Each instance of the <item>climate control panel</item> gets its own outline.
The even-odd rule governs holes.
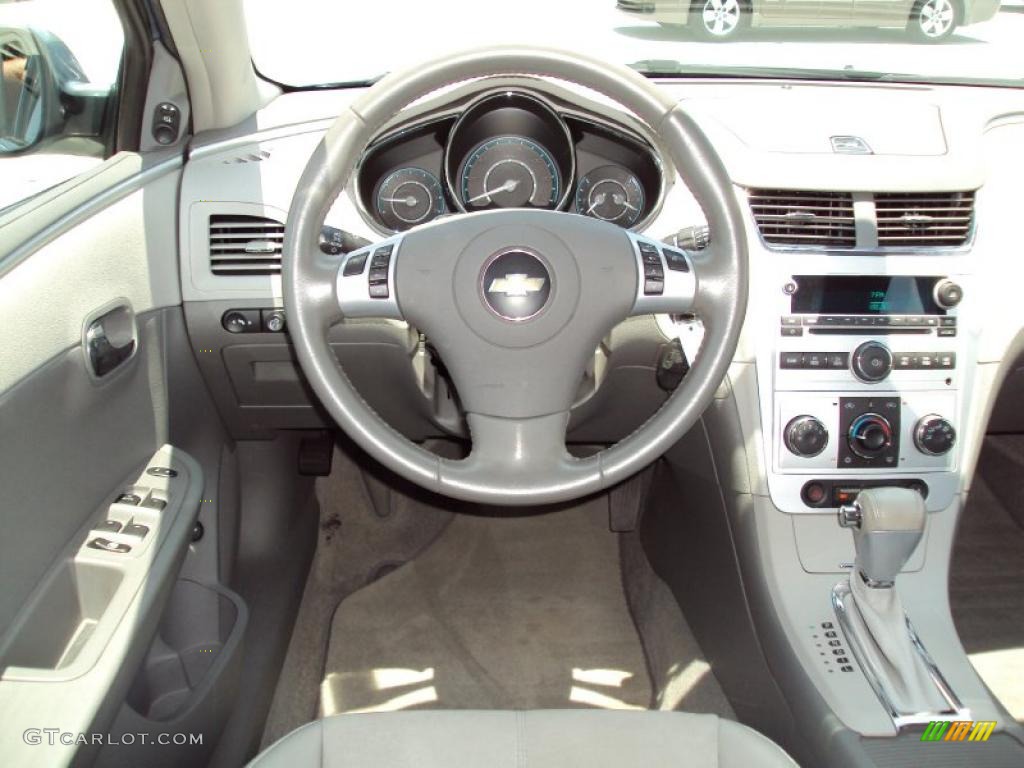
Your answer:
[[[890,392],[869,395],[813,392],[776,392],[775,469],[787,472],[821,472],[826,470],[842,472],[885,471],[939,471],[952,469],[954,465],[956,395],[955,391],[917,391],[904,393]]]

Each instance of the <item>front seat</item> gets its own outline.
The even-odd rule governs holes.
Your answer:
[[[645,768],[795,768],[796,764],[779,746],[750,728],[712,715],[682,713],[581,710],[489,711],[426,710],[337,716],[309,723],[280,739],[249,764],[251,768],[607,768],[639,765]]]

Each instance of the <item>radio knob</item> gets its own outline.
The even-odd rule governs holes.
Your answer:
[[[858,456],[865,459],[873,459],[881,455],[893,444],[893,432],[890,422],[881,415],[873,413],[866,413],[856,418],[850,426],[848,434],[848,443],[851,451]]]
[[[940,456],[949,452],[955,444],[956,438],[956,431],[948,420],[936,414],[930,414],[919,420],[914,431],[914,442],[919,451],[927,455]]]
[[[854,375],[863,382],[874,383],[884,380],[892,370],[893,360],[891,352],[884,344],[876,341],[868,341],[858,346],[851,356],[851,369]]]
[[[828,431],[821,421],[811,415],[803,415],[793,418],[787,425],[784,432],[784,441],[787,448],[790,452],[800,457],[809,458],[819,455],[825,448],[828,442]]]
[[[949,279],[944,279],[937,282],[934,289],[934,299],[939,306],[945,309],[951,309],[955,307],[962,301],[963,295],[963,290],[960,285]]]

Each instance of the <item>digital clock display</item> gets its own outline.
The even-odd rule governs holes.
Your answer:
[[[931,277],[896,276],[837,276],[802,275],[793,277],[798,289],[791,299],[791,312],[796,314],[844,315],[944,315],[946,311],[937,305],[931,293],[937,278]]]

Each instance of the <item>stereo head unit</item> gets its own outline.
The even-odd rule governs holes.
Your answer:
[[[862,275],[801,275],[792,277],[796,288],[791,297],[791,313],[796,314],[841,315],[945,315],[950,306],[944,305],[936,289],[946,281],[942,278],[906,276]]]

